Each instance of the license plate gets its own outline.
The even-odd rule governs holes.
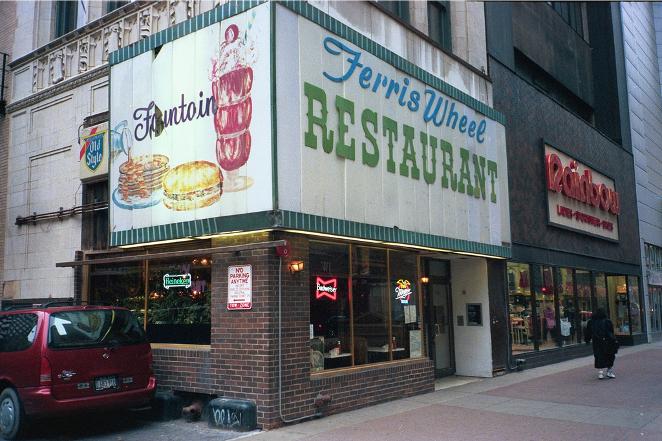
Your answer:
[[[109,389],[117,389],[118,386],[117,382],[117,378],[113,376],[108,376],[104,377],[100,377],[95,380],[95,391],[101,391]]]

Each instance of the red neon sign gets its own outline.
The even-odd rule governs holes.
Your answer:
[[[323,297],[327,297],[330,299],[335,301],[337,298],[337,279],[335,278],[325,280],[320,277],[316,277],[316,299],[319,299]]]

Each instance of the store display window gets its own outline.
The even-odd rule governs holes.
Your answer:
[[[369,247],[311,241],[309,249],[310,273],[310,312],[311,372],[377,363],[422,356],[421,314],[418,293],[418,258],[416,254]]]
[[[507,272],[509,299],[510,330],[511,334],[512,350],[513,354],[531,351],[534,349],[534,331],[531,299],[530,276],[530,269],[529,264],[507,263]]]
[[[631,334],[642,334],[642,307],[640,303],[639,286],[639,278],[635,276],[628,276],[628,294],[629,310],[631,329]]]
[[[610,311],[614,308],[610,307],[609,299],[607,293],[607,279],[605,273],[596,273],[595,278],[595,306],[594,311],[598,308],[603,308],[609,317],[610,315]]]
[[[536,336],[538,340],[538,348],[542,350],[549,349],[557,347],[557,341],[559,338],[559,326],[558,313],[556,309],[554,291],[554,272],[552,267],[534,265],[534,281],[533,288],[535,297],[534,320],[538,328],[538,332]]]
[[[578,305],[577,303],[578,323],[577,335],[578,342],[582,342],[587,322],[591,317],[594,309],[593,306],[591,284],[591,274],[589,271],[581,270],[576,270],[575,275]]]
[[[609,313],[609,317],[614,326],[615,335],[630,335],[631,330],[629,321],[628,306],[627,285],[625,276],[607,276],[607,290],[610,308]]]
[[[574,272],[572,268],[559,268],[557,274],[557,308],[559,319],[555,324],[558,328],[558,339],[562,346],[578,344],[578,312],[575,295]]]

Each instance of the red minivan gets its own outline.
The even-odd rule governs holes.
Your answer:
[[[101,409],[137,407],[149,403],[155,392],[156,382],[152,369],[152,353],[143,330],[129,309],[106,306],[67,306],[51,307],[47,306],[0,312],[0,435],[5,439],[15,439],[23,426],[25,418],[60,415],[75,412]]]

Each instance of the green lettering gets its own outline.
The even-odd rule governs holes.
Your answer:
[[[336,152],[337,156],[352,160],[355,160],[355,139],[351,138],[349,146],[345,141],[345,136],[348,131],[348,127],[345,121],[345,116],[347,113],[350,117],[350,121],[353,126],[354,122],[354,103],[351,101],[341,96],[336,96],[336,100],[335,102],[338,113],[338,139],[336,145]]]
[[[440,149],[442,152],[442,164],[443,174],[441,182],[443,188],[449,188],[449,179],[446,174],[450,174],[450,188],[455,192],[457,188],[457,174],[453,172],[453,148],[451,144],[444,140],[440,138]]]
[[[424,179],[427,184],[434,184],[436,177],[436,157],[437,139],[433,136],[429,136],[431,152],[431,166],[432,172],[428,171],[427,148],[428,142],[428,136],[425,132],[420,132],[420,139],[423,149],[422,157],[424,169]]]
[[[397,141],[398,137],[397,130],[397,122],[383,115],[382,123],[383,127],[383,134],[386,135],[388,134],[388,152],[387,167],[387,171],[391,173],[395,173],[395,162],[393,159],[393,151],[394,145],[393,140]]]
[[[469,164],[469,159],[470,151],[464,148],[460,148],[460,154],[462,162],[460,169],[460,179],[458,185],[458,192],[465,193],[465,187],[464,182],[466,179],[466,194],[471,195],[473,194],[473,187],[471,184]]]
[[[486,197],[485,182],[485,159],[484,157],[473,154],[474,174],[474,197],[478,198],[482,195],[483,201]]]
[[[362,125],[365,137],[369,141],[373,148],[373,152],[368,152],[366,142],[362,142],[362,163],[371,167],[376,167],[379,161],[379,151],[375,136],[369,131],[368,123],[372,123],[372,132],[378,133],[377,124],[378,113],[372,110],[367,108],[362,112],[361,119]]]
[[[406,163],[407,161],[411,161],[411,178],[418,180],[420,176],[420,171],[417,166],[413,142],[415,135],[415,131],[413,127],[403,124],[403,133],[405,140],[402,152],[403,152],[402,160],[399,169],[400,175],[407,177],[409,176],[409,167]]]
[[[333,149],[333,131],[327,131],[326,121],[328,113],[326,103],[326,95],[324,90],[306,82],[304,84],[304,95],[308,98],[307,111],[307,115],[308,123],[304,138],[304,144],[308,147],[315,149],[317,148],[317,137],[313,130],[314,124],[321,128],[322,135],[322,144],[323,150],[327,153],[331,153]],[[314,116],[314,103],[315,101],[321,104],[321,116]]]
[[[488,174],[491,179],[491,203],[497,203],[497,197],[495,188],[495,180],[497,177],[497,163],[488,159],[487,164],[487,168]]]

